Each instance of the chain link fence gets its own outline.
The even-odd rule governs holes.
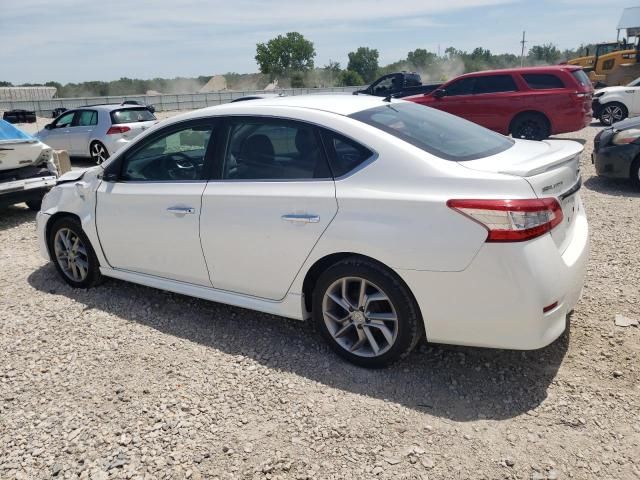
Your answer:
[[[227,103],[244,96],[266,94],[282,94],[287,96],[323,93],[350,93],[364,87],[331,87],[327,88],[313,88],[279,89],[275,91],[254,90],[240,91],[225,91],[206,93],[181,94],[141,95],[94,97],[25,100],[0,100],[0,111],[5,111],[17,109],[34,111],[38,117],[51,117],[54,110],[58,108],[64,108],[69,109],[98,104],[117,104],[129,100],[134,100],[144,104],[153,105],[157,111],[169,111],[190,110]]]

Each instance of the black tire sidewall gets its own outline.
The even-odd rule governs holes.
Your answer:
[[[384,368],[404,357],[411,351],[422,335],[424,327],[415,301],[402,282],[387,270],[373,262],[356,258],[344,260],[327,269],[320,277],[316,283],[313,293],[312,302],[312,313],[314,324],[331,348],[339,355],[345,359],[359,366],[370,368]],[[398,332],[396,340],[391,349],[381,356],[373,358],[363,357],[351,353],[342,348],[333,338],[324,321],[322,310],[322,304],[325,292],[337,279],[348,276],[355,276],[364,278],[382,289],[392,302],[398,317]]]
[[[96,255],[91,243],[82,228],[80,223],[72,217],[64,217],[54,221],[49,231],[47,241],[49,252],[53,263],[60,276],[66,283],[75,288],[89,288],[98,284],[102,277],[99,270],[99,263]],[[68,228],[78,235],[83,242],[87,250],[87,255],[89,264],[87,277],[81,282],[74,281],[65,274],[58,262],[57,258],[55,257],[54,240],[56,233],[62,228]]]
[[[526,122],[533,122],[537,123],[540,134],[533,138],[525,138],[531,140],[542,140],[549,137],[550,133],[550,126],[548,120],[543,115],[531,113],[532,114],[522,114],[514,120],[511,129],[511,133],[514,138],[521,139],[524,137],[519,136],[518,132]]]

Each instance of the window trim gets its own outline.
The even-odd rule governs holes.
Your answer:
[[[214,160],[213,156],[217,153],[216,145],[218,145],[220,132],[218,117],[203,117],[205,118],[191,119],[174,123],[156,131],[147,136],[131,148],[126,151],[113,162],[106,166],[103,176],[114,174],[116,175],[115,183],[130,184],[153,184],[170,183],[174,184],[187,183],[207,183],[211,175],[211,166]],[[123,179],[122,173],[126,160],[159,138],[183,130],[196,126],[206,126],[212,127],[212,133],[205,154],[201,179],[191,180],[133,180]]]
[[[321,125],[311,122],[294,118],[269,115],[241,114],[234,114],[218,117],[221,121],[221,139],[219,148],[216,152],[213,175],[209,176],[209,181],[215,182],[236,183],[242,182],[247,183],[289,183],[334,181],[334,178],[327,152],[320,133],[319,128],[324,128]],[[230,141],[231,129],[235,122],[247,121],[252,119],[264,123],[277,123],[288,122],[302,124],[312,128],[321,151],[321,154],[325,161],[331,176],[324,178],[296,178],[274,179],[230,179],[222,178]]]

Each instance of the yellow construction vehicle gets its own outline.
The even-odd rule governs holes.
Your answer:
[[[586,56],[568,60],[568,64],[581,66],[588,74],[592,82],[596,88],[611,86],[625,85],[632,81],[640,76],[640,7],[625,8],[617,28],[618,32],[618,40],[614,42],[603,43],[596,45],[595,50],[591,56],[587,49]],[[624,29],[627,37],[620,40],[620,35]]]

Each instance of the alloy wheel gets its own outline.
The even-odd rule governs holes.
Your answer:
[[[106,148],[100,143],[94,143],[91,147],[91,155],[98,165],[102,163],[107,160],[108,154]]]
[[[619,121],[623,120],[624,116],[624,113],[621,107],[616,105],[611,105],[613,106],[608,106],[603,109],[602,114],[602,119],[604,124],[611,125]]]
[[[75,282],[81,282],[86,279],[89,271],[89,259],[86,247],[80,237],[72,230],[68,228],[61,228],[56,233],[54,239],[54,251],[57,262],[63,272],[67,277]]]
[[[380,288],[368,280],[358,277],[343,277],[332,283],[325,293],[322,304],[322,313],[325,324],[334,341],[346,351],[361,357],[378,357],[391,349],[397,339],[398,331],[398,319],[395,307],[386,293]]]

